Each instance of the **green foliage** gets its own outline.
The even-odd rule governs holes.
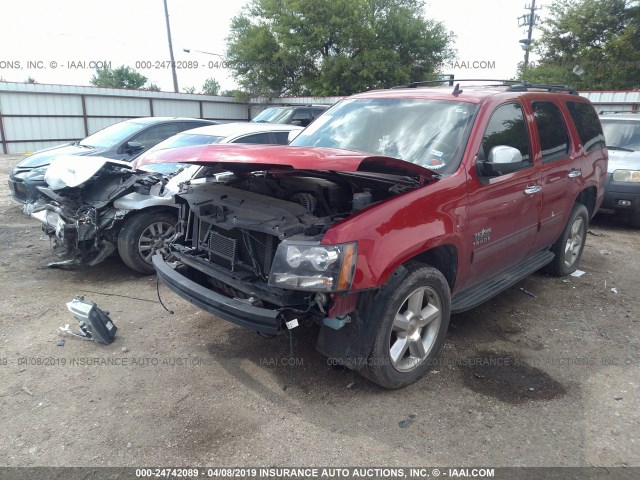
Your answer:
[[[35,84],[38,82],[35,79],[30,76],[25,80],[25,83],[30,84]]]
[[[153,91],[161,91],[159,86],[157,84],[153,83],[150,83],[145,86],[141,88],[142,90]]]
[[[208,95],[219,95],[220,89],[220,84],[213,78],[208,78],[204,83],[202,89],[202,93]]]
[[[139,89],[144,86],[148,79],[131,68],[124,65],[115,69],[107,68],[97,68],[90,82],[92,85],[100,87],[122,88],[133,89]]]
[[[185,93],[192,94],[196,93],[196,88],[192,86],[190,87],[184,87],[183,90]]]
[[[640,7],[637,1],[621,0],[559,0],[549,6],[550,18],[543,23],[541,28],[542,34],[536,50],[542,57],[539,65],[520,70],[520,78],[530,82],[567,84],[582,90],[597,89],[640,89]],[[581,75],[574,73],[574,69],[579,73],[583,70]]]
[[[452,36],[440,23],[424,19],[424,4],[422,0],[252,0],[241,14],[232,20],[231,33],[227,40],[227,60],[243,90],[255,96],[300,95],[345,95],[374,88],[383,88],[432,77],[447,59],[452,58],[453,53],[450,47]]]

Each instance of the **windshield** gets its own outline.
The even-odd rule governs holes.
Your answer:
[[[414,99],[354,99],[343,101],[317,119],[290,144],[294,146],[312,146],[347,149],[404,160],[443,173],[451,173],[456,170],[460,162],[477,106],[466,102]]]
[[[213,144],[218,143],[224,139],[224,136],[217,136],[198,134],[180,133],[169,138],[161,142],[149,150],[147,154],[155,151],[176,148],[208,144]],[[151,171],[158,172],[166,175],[177,171],[185,167],[185,164],[175,163],[162,163],[160,164],[151,164],[141,167],[141,169]]]
[[[219,143],[221,141],[226,137],[222,136],[217,136],[198,134],[180,133],[169,138],[159,143],[149,150],[149,152],[167,149],[199,145]]]
[[[640,150],[640,121],[626,120],[612,120],[602,119],[601,121],[606,142],[607,147],[618,147],[636,151]]]
[[[97,148],[108,148],[119,144],[123,141],[146,127],[146,125],[144,124],[126,121],[117,123],[98,131],[79,142],[80,145]]]
[[[292,110],[288,108],[273,108],[268,108],[262,112],[250,121],[261,123],[286,123],[286,120]]]

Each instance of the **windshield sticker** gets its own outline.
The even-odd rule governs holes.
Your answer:
[[[444,152],[433,149],[430,149],[428,153],[437,157],[442,157],[444,154]]]

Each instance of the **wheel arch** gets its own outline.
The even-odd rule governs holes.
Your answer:
[[[458,252],[456,247],[451,244],[446,244],[431,248],[415,256],[405,263],[405,265],[413,262],[417,262],[432,266],[441,272],[445,278],[449,286],[450,290],[453,290],[456,281],[458,266]]]
[[[591,186],[584,189],[580,192],[576,198],[575,202],[583,204],[587,208],[589,215],[589,220],[595,215],[596,211],[595,209],[596,205],[597,191],[596,187]]]

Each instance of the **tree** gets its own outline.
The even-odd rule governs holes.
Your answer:
[[[153,91],[161,91],[160,87],[156,84],[154,83],[150,83],[141,88],[142,90]]]
[[[186,93],[190,94],[194,94],[196,90],[196,88],[192,86],[190,87],[184,87],[183,90]]]
[[[102,68],[97,68],[90,82],[92,85],[100,87],[122,88],[133,89],[139,89],[144,86],[148,79],[131,68],[123,65],[123,66],[113,69],[108,67]]]
[[[30,76],[25,80],[24,84],[25,83],[30,84],[35,84],[38,82],[35,79]]]
[[[441,23],[424,19],[424,0],[252,0],[239,15],[232,20],[230,35],[227,40],[227,61],[242,89],[254,95],[274,96],[283,94],[296,95],[345,95],[364,90],[391,86],[432,77],[453,54],[450,45],[453,35],[445,30]]]
[[[529,82],[566,84],[581,89],[635,89],[640,87],[640,7],[637,1],[621,0],[559,0],[549,6],[550,15],[541,25],[541,37],[537,44],[536,51],[542,56],[538,66],[520,69],[520,77]]]
[[[208,78],[204,83],[202,89],[202,93],[208,95],[219,95],[220,89],[220,84],[213,78]]]

